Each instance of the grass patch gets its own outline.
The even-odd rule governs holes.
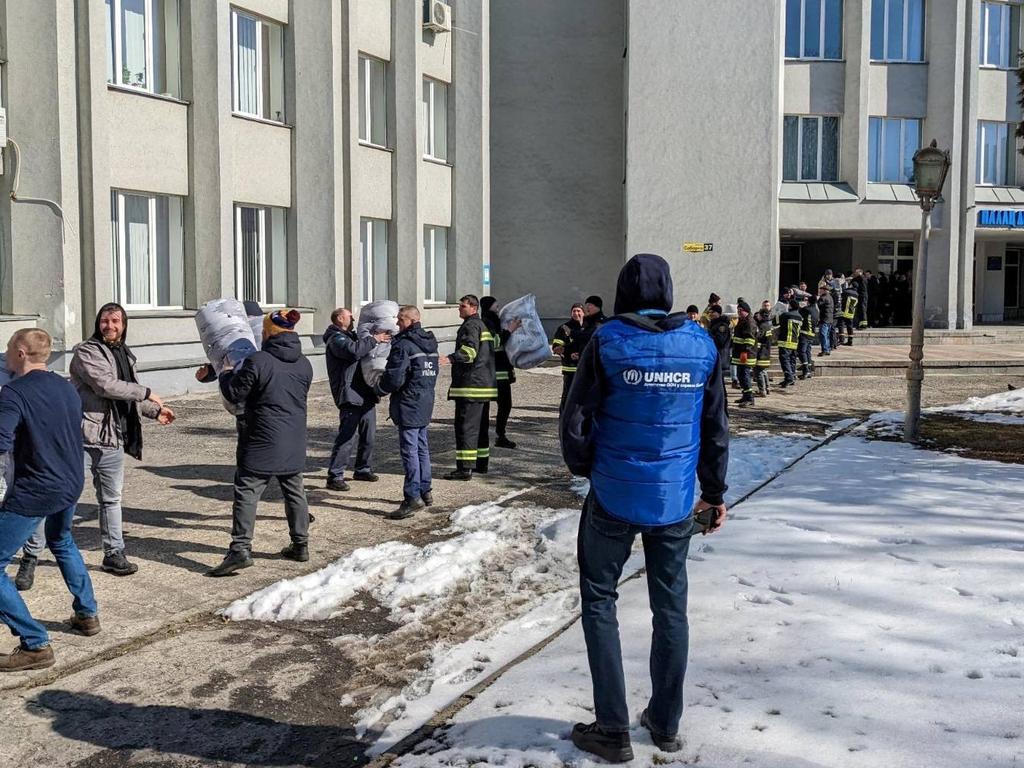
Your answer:
[[[968,458],[999,461],[1006,463],[1024,464],[1024,426],[980,422],[944,414],[927,414],[922,417],[921,428],[922,445],[932,449],[953,452]]]

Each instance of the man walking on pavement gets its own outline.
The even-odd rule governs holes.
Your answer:
[[[464,320],[457,333],[454,353],[439,359],[442,365],[450,364],[452,368],[452,381],[447,397],[455,403],[456,469],[445,475],[445,479],[464,481],[471,480],[474,471],[487,474],[489,461],[489,402],[497,399],[496,373],[492,336],[479,315],[479,299],[474,295],[465,295],[459,301],[459,316]]]
[[[697,514],[710,533],[719,530],[727,517],[723,498],[728,457],[728,427],[718,351],[708,335],[681,315],[669,315],[674,295],[669,266],[661,257],[643,253],[632,258],[619,273],[614,318],[599,329],[582,357],[560,425],[562,454],[571,473],[591,478],[591,490],[583,506],[578,541],[583,626],[593,687],[595,722],[573,726],[572,741],[579,748],[615,763],[633,759],[616,605],[618,582],[636,536],[642,536],[653,625],[650,666],[652,695],[639,720],[661,750],[674,753],[682,747],[678,732],[683,709],[683,688],[688,649],[686,558]],[[695,473],[701,485],[701,500],[692,508]]]
[[[376,405],[379,399],[363,377],[361,361],[368,356],[375,346],[391,339],[384,331],[359,340],[354,329],[354,317],[348,308],[337,308],[331,315],[331,324],[323,334],[326,350],[326,362],[331,391],[339,411],[339,428],[331,454],[326,487],[331,490],[348,491],[350,487],[343,477],[351,458],[353,449],[356,448],[354,480],[374,482],[379,479],[372,469],[376,427]]]
[[[96,493],[104,556],[101,567],[106,572],[121,576],[133,575],[139,567],[126,559],[122,522],[122,496],[125,454],[141,461],[143,445],[141,415],[165,425],[174,422],[174,414],[155,393],[138,382],[135,357],[127,344],[128,318],[122,306],[116,303],[107,303],[97,313],[93,336],[75,347],[69,368],[70,378],[82,401],[85,474],[91,474]]]
[[[72,522],[83,485],[82,403],[74,388],[60,376],[46,369],[53,343],[48,333],[39,329],[16,330],[7,346],[7,367],[18,377],[0,390],[0,477],[10,462],[14,465],[14,481],[0,508],[0,562],[6,563],[42,522],[46,545],[54,556],[66,584],[73,597],[73,613],[68,623],[72,630],[91,637],[100,631],[91,579],[72,535]],[[0,568],[0,618],[21,641],[11,654],[0,654],[0,673],[47,668],[55,663],[46,627],[36,621],[6,574]]]
[[[232,515],[232,541],[225,560],[206,574],[215,577],[227,576],[253,564],[251,553],[258,504],[271,479],[276,478],[283,496],[291,541],[280,553],[284,558],[300,562],[308,561],[308,537],[309,515],[302,474],[305,467],[307,424],[307,399],[313,376],[312,367],[301,351],[301,341],[294,330],[302,315],[295,309],[274,312],[265,318],[262,349],[247,358],[237,370],[223,372],[220,377],[220,390],[228,402],[245,405],[245,428],[239,443],[240,461],[235,473]]]
[[[404,519],[433,504],[431,463],[429,450],[428,429],[432,415],[439,364],[436,339],[433,333],[421,327],[419,309],[414,306],[404,306],[398,311],[398,326],[400,331],[393,340],[385,371],[378,385],[381,394],[390,396],[389,413],[399,432],[399,447],[405,473],[402,504],[388,516],[394,520]]]

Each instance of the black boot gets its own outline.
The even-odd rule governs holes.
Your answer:
[[[425,507],[429,507],[433,506],[434,502],[433,496],[431,491],[426,491],[421,494],[421,499]]]
[[[853,346],[853,340],[852,336],[846,340],[845,345],[846,346]]]
[[[101,564],[101,569],[106,572],[119,576],[126,576],[134,574],[138,571],[138,566],[127,560],[122,550],[105,555]]]
[[[806,365],[801,365],[798,378],[803,379],[807,379],[807,369]]]
[[[305,562],[309,560],[308,545],[293,542],[281,550],[280,554],[283,558],[299,562]]]
[[[241,569],[247,568],[253,565],[253,561],[249,552],[245,550],[230,550],[222,562],[217,566],[207,572],[206,576],[217,577],[222,577],[230,575]]]
[[[31,589],[34,583],[34,576],[38,558],[31,555],[23,555],[14,581],[17,591],[27,591]]]
[[[405,498],[397,509],[388,514],[388,518],[392,520],[399,520],[406,519],[413,516],[416,512],[427,507],[422,498],[417,498],[413,499]]]
[[[496,438],[495,445],[498,447],[512,449],[516,449],[516,443],[510,440],[504,435],[500,435]]]
[[[485,458],[483,459],[477,459],[476,462],[474,471],[478,474],[488,474],[489,459]]]
[[[586,724],[578,723],[573,726],[571,738],[574,745],[581,750],[598,756],[611,763],[621,763],[631,761],[634,756],[628,731],[622,732],[613,732],[605,730],[595,723]]]
[[[650,722],[646,708],[641,715],[641,725],[648,730],[656,746],[663,752],[672,753],[680,751],[683,747],[682,742],[678,735],[670,735],[664,734],[654,728]]]
[[[736,404],[740,407],[746,407],[755,404],[755,399],[754,395],[752,391],[745,391],[740,400],[738,400]]]
[[[444,479],[458,481],[467,481],[472,479],[473,474],[472,470],[467,462],[459,461],[455,470],[444,475]]]

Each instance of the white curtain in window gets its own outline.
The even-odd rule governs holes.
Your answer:
[[[148,84],[146,65],[146,26],[145,0],[121,0],[122,17],[121,22],[122,48],[122,84],[146,88]]]
[[[125,302],[130,305],[147,305],[151,303],[150,288],[150,266],[151,262],[150,243],[149,198],[135,195],[125,195],[124,200],[125,284]]]
[[[373,295],[374,299],[384,299],[389,298],[388,242],[388,221],[379,219],[373,221]]]
[[[237,104],[238,111],[246,114],[260,115],[258,84],[259,73],[257,57],[258,39],[258,22],[253,18],[236,13],[236,52]]]

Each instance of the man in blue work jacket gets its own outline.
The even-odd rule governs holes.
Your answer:
[[[583,625],[593,685],[596,722],[575,725],[571,736],[575,746],[615,763],[633,759],[616,609],[617,585],[637,533],[642,536],[654,630],[651,649],[652,695],[639,720],[662,751],[680,750],[678,733],[683,705],[683,686],[688,649],[686,557],[692,532],[719,530],[726,519],[723,497],[728,459],[728,422],[718,349],[705,331],[683,314],[672,315],[673,291],[669,264],[659,256],[639,253],[624,266],[618,279],[614,318],[602,325],[581,357],[560,423],[563,458],[573,474],[590,477],[592,487],[583,507],[578,540]],[[694,506],[695,475],[700,482],[701,498]]]

